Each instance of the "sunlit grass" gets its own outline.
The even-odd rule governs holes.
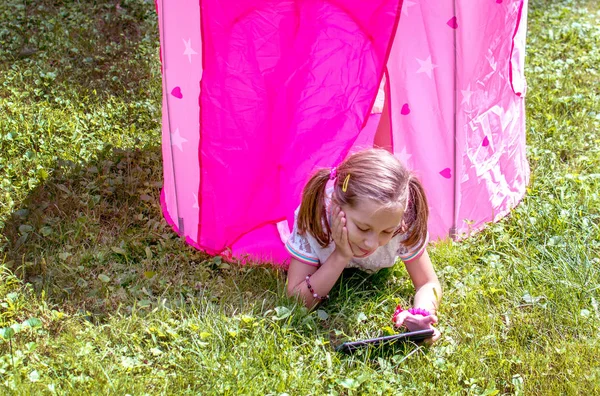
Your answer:
[[[413,289],[402,266],[370,276],[352,270],[331,291],[332,299],[311,313],[285,297],[285,275],[274,268],[232,266],[193,250],[178,239],[162,218],[158,202],[162,176],[160,144],[160,76],[156,20],[153,1],[98,1],[93,5],[67,2],[10,0],[0,11],[0,189],[0,385],[6,393],[231,394],[600,394],[599,336],[600,234],[600,96],[600,13],[593,1],[530,1],[527,70],[528,155],[533,177],[524,201],[505,219],[461,243],[442,242],[430,250],[445,291],[439,319],[443,338],[432,348],[414,347],[369,351],[349,357],[333,351],[341,340],[385,334],[396,303],[409,303]]]

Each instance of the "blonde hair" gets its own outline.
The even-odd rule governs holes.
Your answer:
[[[334,181],[334,191],[332,195],[332,202],[340,206],[347,205],[354,209],[359,200],[368,199],[385,206],[403,205],[402,207],[411,207],[416,215],[407,239],[402,243],[409,247],[413,247],[426,238],[429,210],[424,190],[420,182],[397,158],[387,151],[382,149],[367,149],[351,155],[344,160],[336,169],[336,177]],[[301,204],[297,221],[298,229],[300,233],[308,232],[313,235],[322,247],[326,247],[331,241],[331,231],[325,207],[326,185],[330,177],[331,169],[320,169],[310,178],[303,191]],[[406,231],[400,228],[393,235]]]

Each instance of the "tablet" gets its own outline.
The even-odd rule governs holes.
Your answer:
[[[339,352],[352,353],[357,349],[370,346],[374,347],[386,345],[391,345],[396,343],[413,342],[417,342],[422,341],[433,336],[435,330],[431,329],[426,329],[417,331],[401,333],[393,335],[374,338],[361,340],[350,342],[346,342],[340,345],[335,350]]]

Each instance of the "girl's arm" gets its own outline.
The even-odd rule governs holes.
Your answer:
[[[436,313],[442,297],[442,288],[436,274],[426,249],[421,256],[405,263],[406,269],[415,288],[415,300],[413,304],[415,308],[423,308],[434,314]]]
[[[441,287],[426,249],[421,256],[413,260],[404,263],[415,287],[416,291],[413,304],[415,308],[423,308],[431,313],[427,316],[423,316],[419,314],[412,314],[407,310],[400,312],[395,318],[395,325],[400,326],[404,325],[411,331],[430,328],[434,329],[434,335],[425,342],[430,343],[434,342],[440,338],[441,334],[433,325],[437,323],[437,317],[436,313],[440,302],[442,292]]]
[[[315,293],[321,296],[326,296],[340,276],[349,261],[344,258],[336,249],[325,262],[322,266],[318,268],[301,262],[299,260],[292,258],[288,270],[288,280],[287,291],[289,296],[296,295],[301,297],[307,307],[311,309],[318,304],[321,300],[315,298],[308,288],[306,281],[306,276],[311,274],[310,283]]]
[[[414,299],[414,307],[425,309],[433,314],[435,314],[441,300],[442,292],[441,286],[435,272],[430,258],[426,249],[421,256],[413,260],[406,262],[405,265],[416,291]]]
[[[327,296],[329,292],[345,268],[352,258],[352,252],[348,242],[345,213],[337,206],[333,209],[332,220],[332,237],[336,245],[335,250],[319,268],[303,263],[292,257],[288,271],[288,295],[297,295],[301,297],[308,308],[312,308],[318,304],[321,300],[315,298],[308,288],[306,281],[306,276],[311,274],[310,283],[314,291],[317,295],[322,297]]]

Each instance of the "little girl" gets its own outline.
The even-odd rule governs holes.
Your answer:
[[[414,308],[405,311],[399,307],[394,315],[395,326],[405,326],[411,331],[430,328],[437,322],[436,312],[441,294],[441,287],[426,249],[428,238],[427,225],[429,209],[422,185],[392,154],[382,149],[368,149],[351,155],[336,168],[320,170],[311,177],[304,189],[301,204],[295,215],[294,228],[285,245],[292,257],[288,272],[288,294],[300,296],[309,309],[328,297],[329,292],[345,268],[356,267],[368,272],[374,272],[382,268],[393,266],[398,258],[403,260],[415,288]],[[441,334],[436,329],[431,341],[437,340]]]

